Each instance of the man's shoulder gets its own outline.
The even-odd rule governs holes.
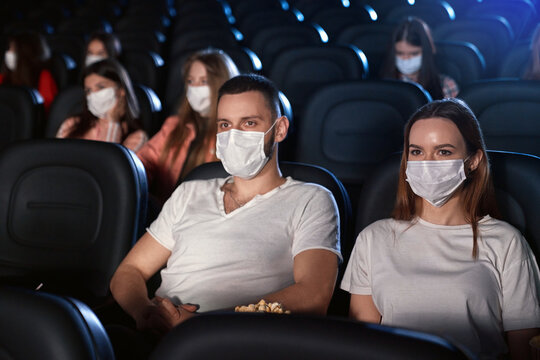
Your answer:
[[[289,192],[290,191],[297,194],[305,194],[303,195],[312,194],[313,196],[332,197],[333,199],[333,195],[331,191],[325,187],[319,184],[311,182],[302,181],[295,179],[291,177],[287,177],[287,181],[285,185]]]

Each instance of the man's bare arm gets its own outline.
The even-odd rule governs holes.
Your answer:
[[[304,251],[297,255],[294,259],[294,276],[295,284],[274,293],[264,296],[264,299],[269,302],[279,302],[288,310],[294,313],[299,313],[326,314],[333,292],[337,275],[338,263],[338,259],[336,254],[330,251],[322,249],[313,249]]]
[[[138,327],[143,321],[144,315],[148,308],[155,305],[148,297],[146,283],[150,277],[165,265],[171,253],[171,252],[156,241],[149,233],[145,233],[130,251],[121,263],[113,276],[110,285],[111,291],[115,299],[122,308],[136,320]]]

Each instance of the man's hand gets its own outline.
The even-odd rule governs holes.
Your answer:
[[[156,297],[151,301],[155,304],[155,308],[150,311],[148,319],[148,323],[149,327],[161,334],[167,333],[174,327],[191,317],[195,316],[198,306],[190,304],[184,304],[177,306],[170,301],[169,299]]]

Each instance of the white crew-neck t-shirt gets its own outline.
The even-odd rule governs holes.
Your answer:
[[[175,304],[186,303],[200,304],[200,312],[229,308],[258,301],[266,295],[294,284],[293,261],[297,254],[310,249],[323,249],[333,252],[341,259],[339,243],[339,216],[334,198],[328,190],[316,184],[306,183],[287,178],[284,184],[262,195],[258,195],[243,206],[227,214],[224,209],[222,185],[231,178],[196,180],[182,183],[165,204],[161,213],[148,229],[149,233],[161,244],[172,252],[165,269],[161,271],[162,283],[155,295],[171,299]]]
[[[382,324],[415,329],[444,336],[467,347],[482,358],[494,358],[507,351],[503,331],[540,327],[539,288],[539,271],[530,247],[518,230],[505,222],[486,216],[479,223],[478,260],[472,259],[472,229],[470,225],[447,226],[429,223],[419,218],[413,222],[388,219],[378,221],[365,228],[359,235],[341,284],[343,289],[353,294],[371,295],[377,308],[382,316]]]

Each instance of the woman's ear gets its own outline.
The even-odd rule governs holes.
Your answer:
[[[469,163],[468,170],[471,172],[477,169],[477,168],[481,161],[483,157],[483,153],[482,150],[478,149],[476,153],[473,155],[469,157]]]

